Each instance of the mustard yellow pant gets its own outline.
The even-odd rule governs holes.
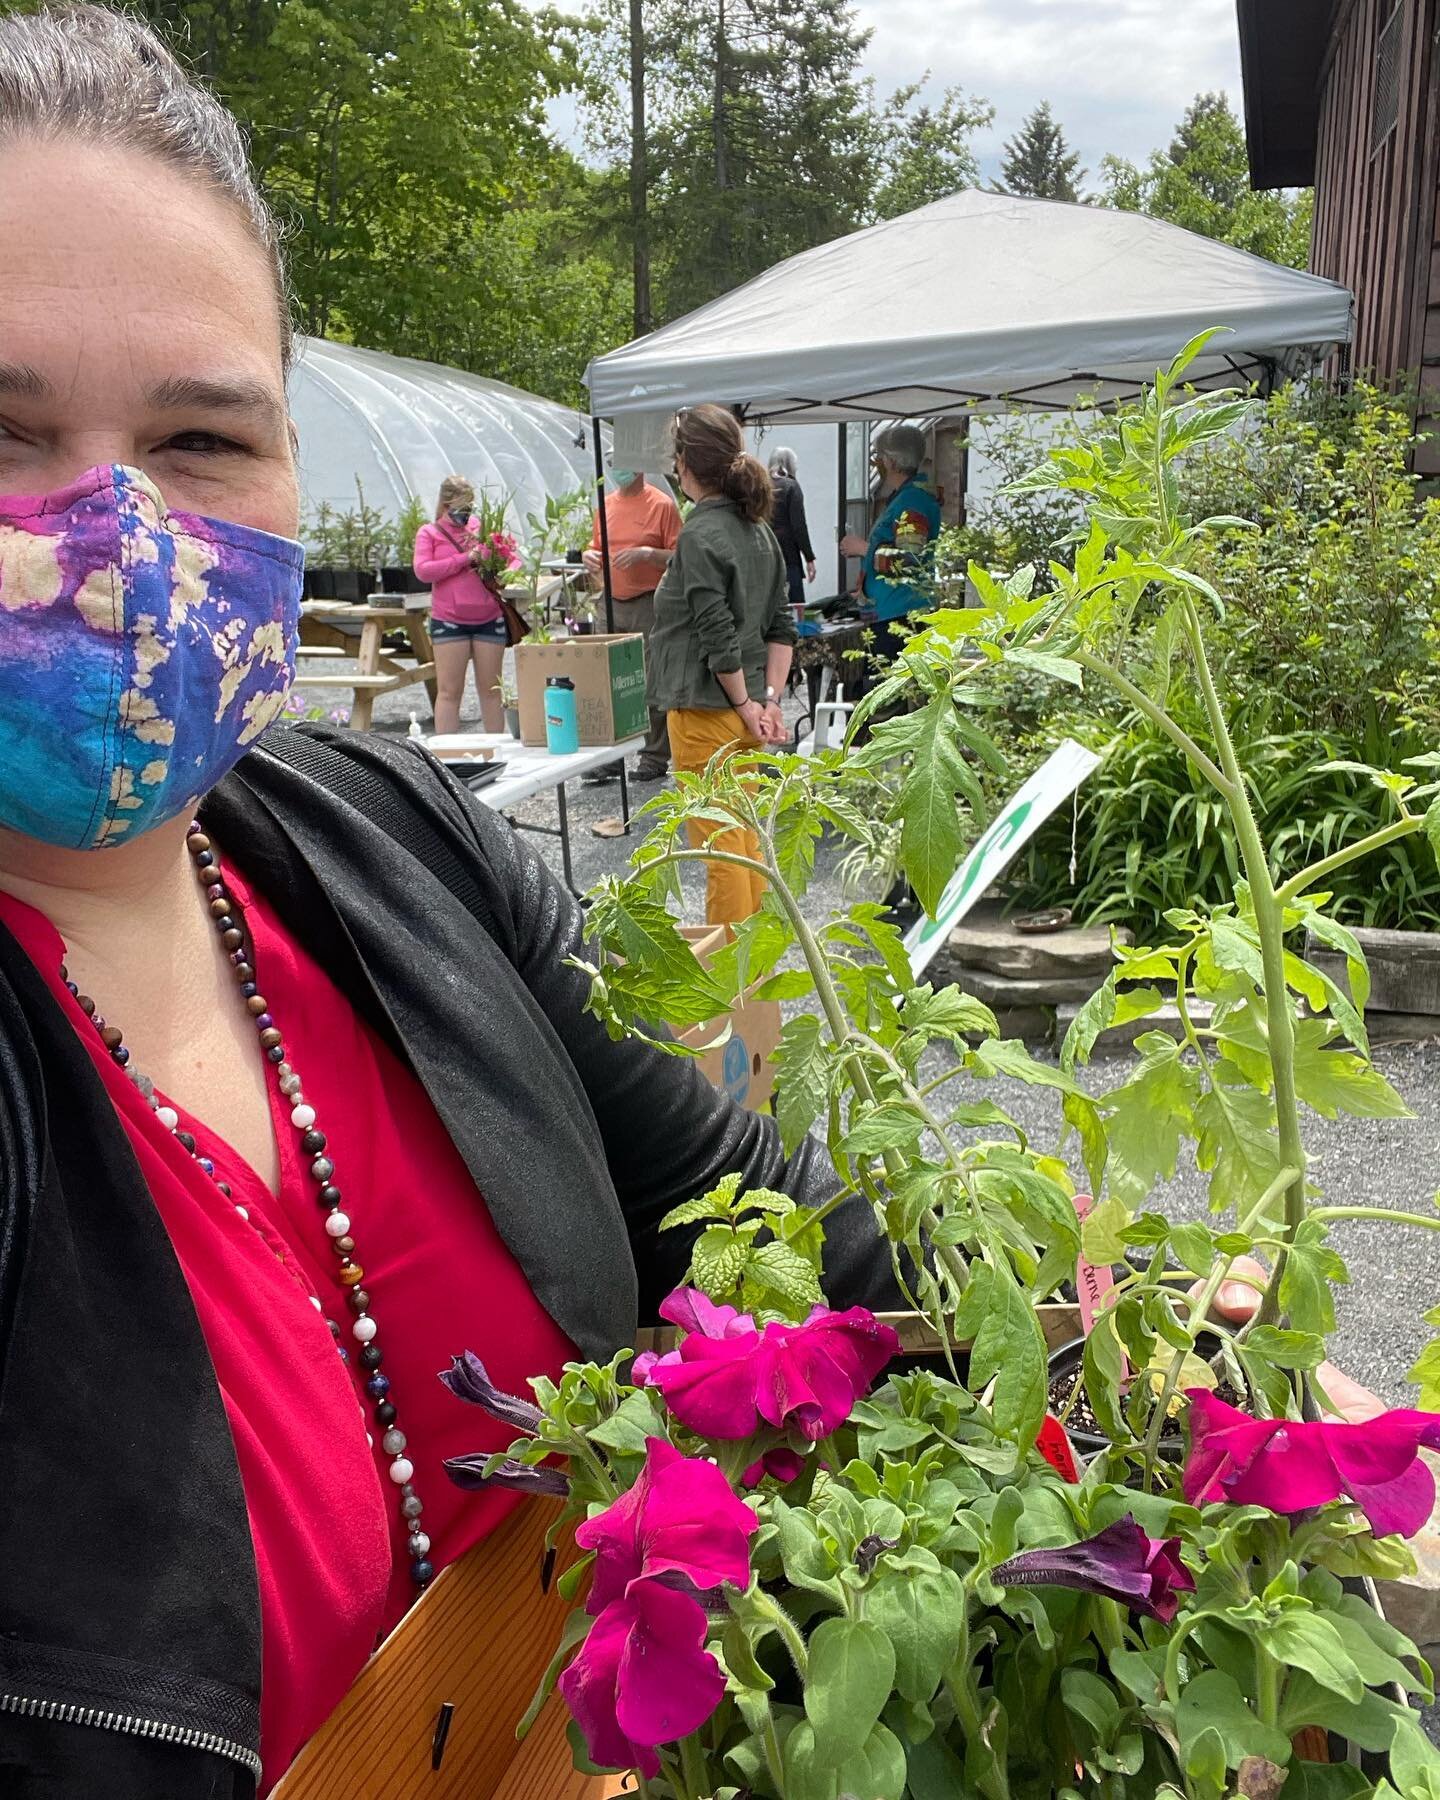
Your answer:
[[[733,754],[757,747],[734,709],[697,708],[669,711],[667,720],[672,760],[676,770],[701,772],[718,752]],[[733,864],[707,862],[707,923],[733,925],[759,911],[766,885],[764,876]],[[744,828],[729,829],[703,822],[691,822],[687,828],[692,846],[707,846],[760,860],[760,845],[754,833]]]

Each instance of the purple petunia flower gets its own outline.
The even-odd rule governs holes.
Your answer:
[[[1180,1539],[1151,1540],[1132,1516],[1127,1515],[1091,1539],[1069,1546],[1039,1549],[1018,1554],[992,1571],[991,1580],[998,1586],[1054,1585],[1096,1594],[1169,1623],[1179,1608],[1178,1593],[1194,1590],[1195,1582],[1180,1560]]]

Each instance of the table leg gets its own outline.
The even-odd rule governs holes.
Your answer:
[[[579,898],[579,891],[575,885],[572,866],[568,811],[565,787],[563,782],[557,785],[556,792],[562,859],[562,866],[564,881],[571,892]]]
[[[620,788],[622,807],[622,819],[625,835],[629,835],[630,829],[630,809],[628,791],[628,783],[625,763],[622,757],[619,767]]]
[[[433,665],[434,661],[433,647],[424,618],[417,614],[407,614],[406,629],[413,654],[418,666]],[[439,692],[433,675],[425,684],[433,709]]]
[[[366,731],[371,728],[373,706],[375,695],[368,690],[354,691],[350,713],[349,723],[351,730]]]

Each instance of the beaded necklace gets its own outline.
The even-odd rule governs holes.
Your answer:
[[[243,922],[243,910],[227,890],[212,842],[197,822],[190,825],[186,845],[248,1014],[258,1032],[260,1046],[309,1163],[328,1239],[337,1258],[336,1279],[353,1316],[349,1329],[365,1372],[364,1386],[388,1461],[388,1477],[397,1490],[413,1581],[418,1590],[427,1586],[435,1572],[429,1557],[431,1541],[419,1524],[424,1505],[415,1490],[413,1462],[404,1454],[407,1446],[388,1377],[381,1372],[384,1359],[362,1267],[353,1257],[356,1247],[350,1216],[341,1209],[342,1195],[325,1133],[319,1129],[314,1107],[305,1099],[300,1076],[286,1059],[283,1038],[259,989]],[[227,1199],[234,1199],[230,1185],[217,1177],[213,1160],[199,1153],[194,1135],[179,1128],[179,1114],[162,1102],[151,1081],[133,1067],[120,1030],[100,1016],[94,1001],[81,993],[62,964],[61,979],[95,1029],[113,1061],[142,1092],[155,1116]],[[340,1323],[326,1316],[342,1360],[349,1360]],[[245,1207],[236,1202],[235,1211],[258,1232]],[[325,1316],[323,1300],[312,1293],[310,1303]]]

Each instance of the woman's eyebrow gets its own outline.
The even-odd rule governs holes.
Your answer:
[[[0,394],[22,398],[45,399],[54,398],[54,390],[51,385],[40,373],[30,366],[0,362]]]
[[[171,376],[151,387],[146,396],[149,403],[158,410],[194,409],[260,413],[272,424],[284,423],[285,411],[272,389],[262,382],[239,378],[221,380],[192,376]]]

